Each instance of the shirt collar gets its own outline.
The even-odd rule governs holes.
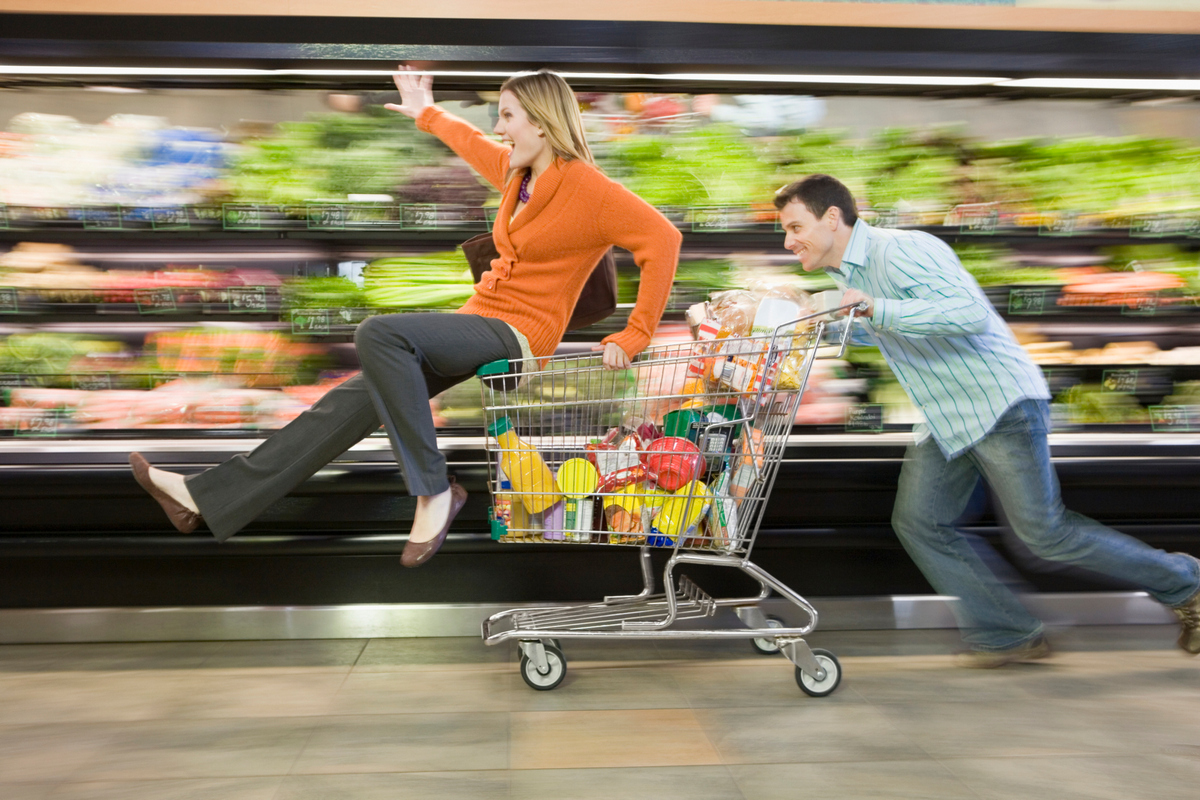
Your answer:
[[[855,223],[840,265],[838,269],[830,269],[829,271],[840,277],[843,281],[848,282],[855,268],[864,266],[866,262],[869,226],[859,218]]]

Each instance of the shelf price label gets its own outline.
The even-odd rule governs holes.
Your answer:
[[[1183,216],[1161,215],[1151,215],[1135,218],[1131,221],[1130,230],[1130,235],[1134,237],[1147,238],[1159,238],[1172,236],[1195,235],[1200,231],[1200,219]]]
[[[1189,406],[1158,405],[1149,407],[1151,424],[1153,432],[1188,432],[1193,430],[1192,415]]]
[[[168,287],[150,289],[139,289],[134,291],[134,297],[139,313],[143,314],[172,312],[177,310],[175,298],[173,290]]]
[[[83,225],[85,229],[94,230],[121,230],[123,226],[123,214],[120,206],[113,207],[86,207],[82,209],[83,215]]]
[[[168,207],[156,207],[151,210],[151,225],[154,230],[190,229],[191,222],[187,207],[181,206],[170,206]]]
[[[1015,288],[1010,290],[1008,312],[1013,315],[1037,315],[1045,312],[1046,298],[1046,289],[1029,289]]]
[[[262,313],[267,311],[267,299],[266,286],[244,286],[242,287],[232,287],[228,290],[229,294],[229,307],[231,313]]]
[[[251,230],[262,229],[263,211],[261,206],[242,204],[223,204],[222,212],[223,227],[228,230]]]
[[[733,210],[726,207],[697,207],[692,209],[692,232],[707,233],[717,233],[729,231],[733,225]]]
[[[293,334],[308,335],[329,335],[331,327],[331,321],[329,309],[304,309],[293,311],[291,317]]]
[[[880,211],[874,226],[881,228],[896,228],[900,225],[901,217],[899,210],[891,208]]]
[[[1101,383],[1102,391],[1107,392],[1131,394],[1137,391],[1139,370],[1133,369],[1122,369],[1120,370],[1104,370]]]
[[[57,435],[59,424],[59,411],[55,409],[49,409],[40,413],[21,420],[17,429],[14,433],[18,436],[29,437],[53,437]]]
[[[1053,237],[1067,237],[1076,235],[1078,220],[1078,215],[1072,212],[1057,215],[1050,223],[1039,226],[1039,235]]]
[[[307,206],[307,225],[309,229],[320,230],[345,230],[348,215],[346,206],[342,204],[315,204]]]
[[[1122,315],[1137,316],[1154,316],[1158,311],[1161,304],[1158,295],[1147,294],[1130,297],[1122,304],[1121,311]]]
[[[996,208],[981,212],[973,212],[963,215],[960,224],[960,233],[969,234],[990,235],[995,233],[998,227],[999,213]]]
[[[440,216],[438,204],[405,204],[400,207],[401,228],[406,230],[423,229],[437,229],[440,224]]]
[[[78,390],[86,391],[109,390],[113,388],[111,375],[108,373],[81,373],[71,375],[72,388]]]
[[[17,288],[0,288],[0,313],[6,313],[11,314],[18,313],[18,305],[19,297]]]
[[[845,425],[846,432],[863,433],[877,433],[882,432],[884,424],[883,417],[883,404],[861,404],[848,407]]]

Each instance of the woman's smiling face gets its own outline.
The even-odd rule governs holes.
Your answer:
[[[493,131],[514,147],[510,159],[510,169],[524,169],[535,163],[548,147],[540,129],[531,121],[515,95],[509,91],[501,92],[499,103],[499,116]]]

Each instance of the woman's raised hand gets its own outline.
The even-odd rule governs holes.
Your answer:
[[[426,74],[418,74],[413,68],[406,65],[400,65],[397,72],[393,74],[393,80],[401,95],[401,104],[386,104],[385,108],[398,112],[415,119],[420,115],[425,108],[433,104],[432,83],[432,75]]]

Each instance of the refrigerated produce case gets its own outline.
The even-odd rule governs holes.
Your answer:
[[[488,537],[485,451],[477,385],[469,383],[432,402],[451,470],[473,494],[441,556],[400,581],[396,562],[413,509],[383,436],[372,436],[317,475],[228,544],[176,534],[129,476],[125,460],[133,449],[181,472],[202,469],[250,448],[355,370],[353,327],[369,314],[454,306],[471,288],[456,244],[488,227],[493,198],[436,144],[384,113],[336,114],[323,107],[335,78],[239,77],[240,86],[189,88],[166,74],[107,80],[137,91],[139,115],[107,114],[87,123],[65,118],[80,90],[46,77],[20,88],[41,109],[61,98],[61,116],[18,115],[0,141],[0,460],[4,513],[0,518],[0,607],[574,600],[639,579],[620,552],[587,547],[587,570],[558,568],[561,551],[498,545]],[[1199,200],[1190,174],[1200,145],[1186,138],[1104,137],[994,141],[977,131],[924,127],[853,134],[812,124],[812,96],[776,95],[773,105],[794,105],[794,118],[763,123],[754,97],[702,80],[635,94],[591,79],[582,98],[603,167],[663,210],[685,233],[681,270],[658,341],[687,338],[682,311],[711,292],[765,278],[825,289],[821,276],[798,276],[764,196],[790,176],[820,170],[844,176],[873,224],[923,229],[950,242],[1046,373],[1056,398],[1053,448],[1067,506],[1161,546],[1195,551],[1200,438]],[[759,551],[770,570],[818,595],[921,594],[929,589],[897,544],[888,523],[897,477],[914,416],[876,351],[860,350],[813,376],[764,519]],[[312,113],[217,128],[230,97],[261,92],[290,92],[289,105]],[[604,324],[570,334],[562,349],[584,350],[621,325],[636,292],[636,266],[618,253],[623,308]],[[1046,591],[1109,585],[1074,574],[1049,572],[1015,546],[1009,549],[1022,579]],[[450,109],[486,125],[490,80],[458,77]],[[211,110],[212,126],[186,127],[147,113],[160,94],[166,108],[189,102],[191,121]],[[982,493],[968,526],[984,538],[1004,538]],[[837,112],[836,93],[821,102]]]

